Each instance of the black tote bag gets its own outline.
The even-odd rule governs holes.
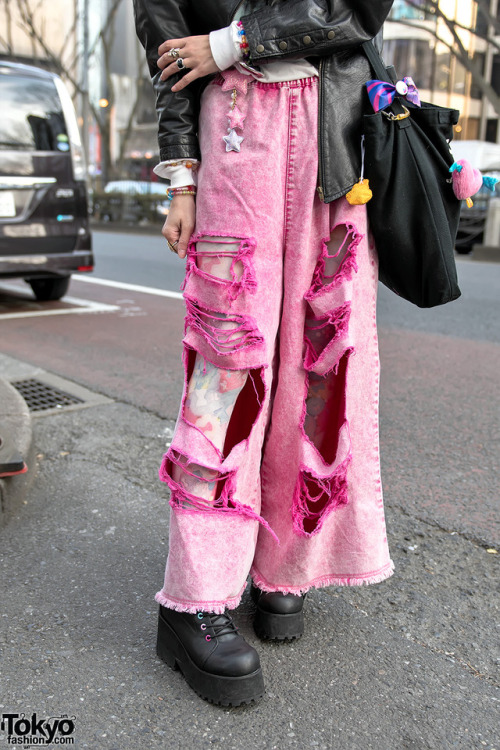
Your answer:
[[[365,175],[368,179],[373,196],[367,204],[368,217],[379,257],[379,280],[400,296],[420,307],[425,308],[443,304],[458,298],[461,293],[458,286],[454,250],[461,204],[454,194],[449,169],[454,160],[448,144],[453,136],[453,127],[458,121],[459,111],[422,102],[421,108],[405,102],[403,107],[396,99],[390,109],[363,116],[363,125],[365,152]],[[367,41],[363,46],[377,79],[391,82],[380,57],[373,44]]]

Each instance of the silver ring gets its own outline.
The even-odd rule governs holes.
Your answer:
[[[168,53],[168,55],[175,59],[179,58],[180,54],[180,49],[178,48],[172,48]]]
[[[178,243],[178,241],[177,241],[174,243],[169,243],[171,242],[167,240],[167,244],[168,244],[170,250],[175,253],[177,252],[175,247]]]
[[[179,69],[181,70],[186,68],[183,58],[179,57],[176,62]]]

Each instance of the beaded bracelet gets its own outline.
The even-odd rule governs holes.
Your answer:
[[[171,200],[174,196],[179,195],[196,195],[197,189],[195,185],[191,185],[187,186],[184,186],[176,188],[171,188],[167,189],[167,197]]]
[[[244,27],[241,21],[238,21],[236,25],[238,29],[237,33],[240,38],[239,44],[242,57],[244,63],[248,62],[250,55],[250,51],[249,47],[245,33]]]
[[[198,165],[188,160],[183,160],[185,161],[168,161],[165,166],[168,167],[174,167],[181,166],[185,167],[189,169],[192,168],[196,168]]]

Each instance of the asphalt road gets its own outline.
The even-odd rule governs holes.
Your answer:
[[[93,231],[93,243],[96,262],[95,275],[100,278],[119,281],[171,290],[178,291],[183,279],[184,262],[169,250],[159,227],[158,235],[118,234],[107,231],[99,232]]]

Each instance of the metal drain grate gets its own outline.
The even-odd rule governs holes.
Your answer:
[[[26,380],[14,381],[11,383],[22,395],[31,411],[36,412],[52,409],[59,409],[76,404],[84,403],[84,400],[40,381],[35,379],[24,379]]]

